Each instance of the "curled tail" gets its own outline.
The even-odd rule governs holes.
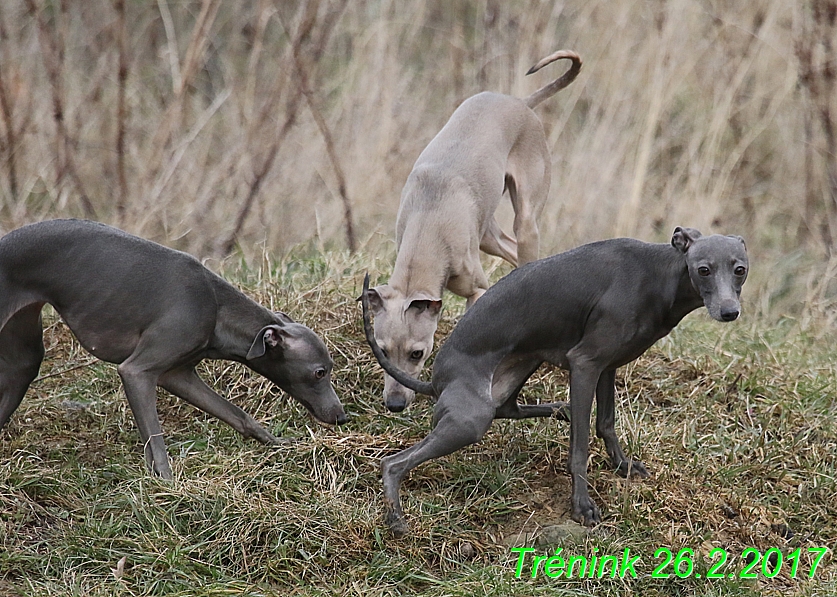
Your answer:
[[[371,320],[368,295],[369,285],[369,274],[367,273],[364,278],[363,289],[360,300],[362,304],[364,331],[368,343],[376,359],[384,370],[400,384],[418,393],[435,397],[436,393],[433,388],[431,383],[418,380],[410,376],[406,373],[396,367],[391,363],[375,340]]]
[[[581,70],[582,62],[578,54],[572,51],[566,50],[560,50],[542,59],[536,64],[530,68],[526,74],[528,75],[538,71],[545,66],[559,59],[568,59],[572,61],[572,65],[562,76],[533,93],[523,100],[529,108],[533,108],[542,102],[567,86],[575,80]]]

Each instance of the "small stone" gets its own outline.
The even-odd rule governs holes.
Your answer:
[[[62,408],[69,412],[79,412],[86,411],[88,407],[87,405],[81,402],[67,399],[59,403]]]
[[[731,519],[735,518],[739,516],[739,512],[730,506],[726,504],[721,506],[722,513],[728,518]]]
[[[588,532],[587,528],[573,521],[568,521],[560,524],[544,527],[539,534],[536,541],[538,546],[544,546],[568,542],[566,541],[577,542],[582,541],[587,536]]]
[[[459,547],[459,551],[460,555],[463,560],[469,560],[474,558],[477,554],[476,549],[472,543],[468,541],[461,541]]]
[[[790,541],[794,536],[794,532],[787,525],[783,523],[777,524],[771,524],[771,530],[787,541]]]

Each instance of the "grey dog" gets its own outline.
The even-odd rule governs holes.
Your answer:
[[[46,302],[55,308],[86,350],[103,361],[115,363],[144,445],[147,467],[165,479],[172,476],[156,405],[156,385],[227,423],[243,435],[269,444],[279,440],[241,409],[217,394],[198,377],[194,368],[203,358],[239,361],[267,378],[300,402],[318,419],[329,424],[346,422],[346,414],[331,384],[332,361],[324,343],[314,332],[283,314],[261,307],[191,256],[102,224],[79,220],[54,220],[24,226],[0,238],[0,429],[4,426],[37,375],[45,352],[42,340],[41,309]]]
[[[593,243],[520,267],[495,284],[466,312],[436,356],[431,382],[420,382],[394,367],[375,341],[368,305],[368,274],[362,296],[365,334],[377,360],[390,375],[418,393],[437,396],[431,433],[420,442],[381,461],[387,525],[397,537],[408,529],[400,501],[400,484],[409,471],[425,461],[446,455],[481,439],[495,418],[559,417],[570,422],[568,469],[572,479],[571,517],[578,522],[592,526],[601,520],[600,512],[588,493],[587,470],[591,413],[594,395],[598,402],[596,432],[603,439],[614,470],[622,476],[649,476],[643,464],[625,455],[615,433],[615,369],[634,360],[673,329],[686,314],[704,305],[713,319],[728,322],[739,318],[740,292],[748,273],[748,256],[741,236],[701,235],[698,230],[677,227],[669,244],[651,244],[631,239],[613,239]],[[544,361],[570,370],[570,401],[533,405],[517,403],[521,387]]]

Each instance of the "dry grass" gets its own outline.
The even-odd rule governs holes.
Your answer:
[[[464,98],[485,89],[523,96],[557,74],[558,68],[527,78],[522,73],[539,58],[558,48],[573,48],[584,57],[584,71],[572,86],[539,108],[553,155],[553,185],[542,223],[545,253],[616,234],[665,241],[677,224],[745,236],[756,266],[750,285],[773,315],[804,311],[806,282],[823,278],[837,232],[834,138],[834,0],[728,2],[693,0],[543,2],[536,0],[405,3],[386,0],[227,3],[214,0],[144,3],[25,0],[0,7],[0,229],[47,217],[87,214],[204,257],[221,257],[236,244],[251,259],[263,247],[278,253],[313,238],[327,246],[346,246],[345,215],[351,212],[358,242],[390,243],[400,190],[415,158]],[[835,297],[833,273],[826,281],[828,298]]]
[[[605,515],[605,523],[577,544],[565,543],[565,553],[615,553],[629,547],[649,564],[638,580],[515,580],[513,558],[505,544],[524,532],[567,521],[569,480],[565,473],[568,427],[557,421],[497,422],[482,443],[418,468],[403,486],[412,534],[404,540],[392,540],[381,525],[378,459],[419,439],[427,432],[432,405],[422,399],[407,414],[387,414],[381,404],[382,377],[362,339],[357,296],[363,270],[377,258],[301,249],[278,264],[265,257],[254,268],[230,265],[227,273],[250,295],[309,323],[326,338],[335,358],[337,389],[353,418],[347,426],[331,429],[313,423],[298,405],[237,364],[207,363],[203,377],[292,444],[275,450],[243,439],[228,427],[161,392],[160,409],[177,480],[167,484],[146,475],[133,421],[112,367],[98,363],[55,375],[88,359],[60,322],[48,326],[44,379],[34,385],[0,441],[0,593],[35,595],[329,595],[538,595],[542,594],[679,595],[834,594],[837,572],[833,556],[823,564],[812,581],[779,577],[758,582],[654,579],[648,576],[656,547],[691,547],[705,556],[712,547],[726,548],[734,560],[744,548],[834,546],[837,538],[837,432],[834,389],[837,385],[833,344],[806,333],[790,320],[774,325],[747,314],[743,321],[724,327],[697,313],[619,376],[619,432],[627,449],[648,464],[652,479],[627,483],[610,472],[599,440],[591,443],[591,488]],[[547,369],[536,376],[524,392],[527,401],[566,395],[565,375]],[[440,333],[445,337],[463,305],[451,300]],[[123,556],[127,560],[119,579],[113,572]]]

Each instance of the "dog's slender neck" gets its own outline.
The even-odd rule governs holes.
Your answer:
[[[216,320],[216,327],[208,351],[208,358],[218,358],[245,362],[247,353],[258,332],[267,325],[282,323],[278,315],[253,301],[231,285],[219,278],[214,287],[219,308]]]
[[[689,313],[704,305],[702,298],[691,282],[686,255],[666,244],[663,249],[665,256],[664,261],[666,274],[673,280],[677,279],[677,285],[670,308],[665,319],[666,324],[671,330]]]
[[[429,260],[426,256],[440,253],[438,248],[446,246],[434,238],[432,227],[424,226],[419,218],[414,218],[405,228],[389,285],[406,297],[419,293],[423,293],[440,298],[447,283],[451,268],[449,255],[443,254]]]

